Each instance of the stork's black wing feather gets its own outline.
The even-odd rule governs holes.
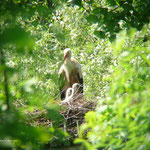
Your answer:
[[[83,92],[83,77],[80,78],[80,76],[78,72],[78,77],[81,87],[80,85],[80,90],[82,94]]]
[[[64,75],[63,71],[60,75],[59,73],[59,87],[61,100],[65,99],[65,93],[66,95],[64,88]]]

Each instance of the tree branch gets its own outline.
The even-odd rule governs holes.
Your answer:
[[[10,108],[9,101],[9,96],[8,83],[7,72],[5,67],[3,71],[4,79],[4,88],[6,99],[7,110],[11,109]],[[0,51],[1,57],[0,61],[2,66],[5,66],[5,59],[4,55],[1,44],[0,46]]]

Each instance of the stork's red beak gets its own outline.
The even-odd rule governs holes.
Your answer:
[[[65,61],[68,56],[68,52],[64,57],[63,62]]]

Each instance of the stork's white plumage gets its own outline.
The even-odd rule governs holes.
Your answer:
[[[74,83],[77,83],[81,85],[79,91],[81,93],[83,93],[83,77],[81,67],[77,60],[72,57],[71,56],[71,52],[70,48],[68,48],[64,50],[64,55],[63,64],[60,69],[58,74],[60,75],[60,84],[61,98],[62,100],[65,99],[66,92],[68,88],[71,88]]]
[[[74,89],[72,88],[68,88],[66,92],[66,95],[65,99],[61,102],[62,104],[66,103],[71,104],[69,102],[72,100],[74,92]]]
[[[72,88],[68,88],[66,92],[66,97],[65,98],[61,103],[63,104],[68,103],[70,106],[70,102],[74,101],[76,98],[73,96],[76,96],[76,93],[77,95],[80,87],[80,84],[76,83],[74,84],[73,84]]]

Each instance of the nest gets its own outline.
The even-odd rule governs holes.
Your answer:
[[[64,126],[64,130],[66,130],[71,136],[72,137],[74,138],[78,136],[79,126],[80,125],[85,121],[84,117],[86,112],[94,110],[96,106],[96,102],[94,101],[85,101],[82,96],[83,95],[79,94],[73,97],[73,99],[68,102],[64,103],[61,103],[61,105],[65,106],[65,110],[64,111],[60,111],[60,113],[63,117],[65,121]]]
[[[74,138],[78,136],[79,126],[85,121],[84,117],[86,112],[94,110],[96,106],[96,101],[88,101],[84,100],[83,96],[79,94],[75,96],[68,102],[63,103],[63,101],[57,103],[64,109],[59,110],[59,112],[63,119],[60,124],[58,124],[59,127],[70,134],[70,138]],[[47,113],[48,113],[46,109],[42,110],[38,109],[33,109],[35,110],[31,112],[27,111],[23,112],[28,116],[28,124],[32,125],[33,126],[53,127],[53,124],[57,122],[58,121],[51,120],[48,118],[47,117]],[[26,108],[27,106],[23,105],[20,105]]]

